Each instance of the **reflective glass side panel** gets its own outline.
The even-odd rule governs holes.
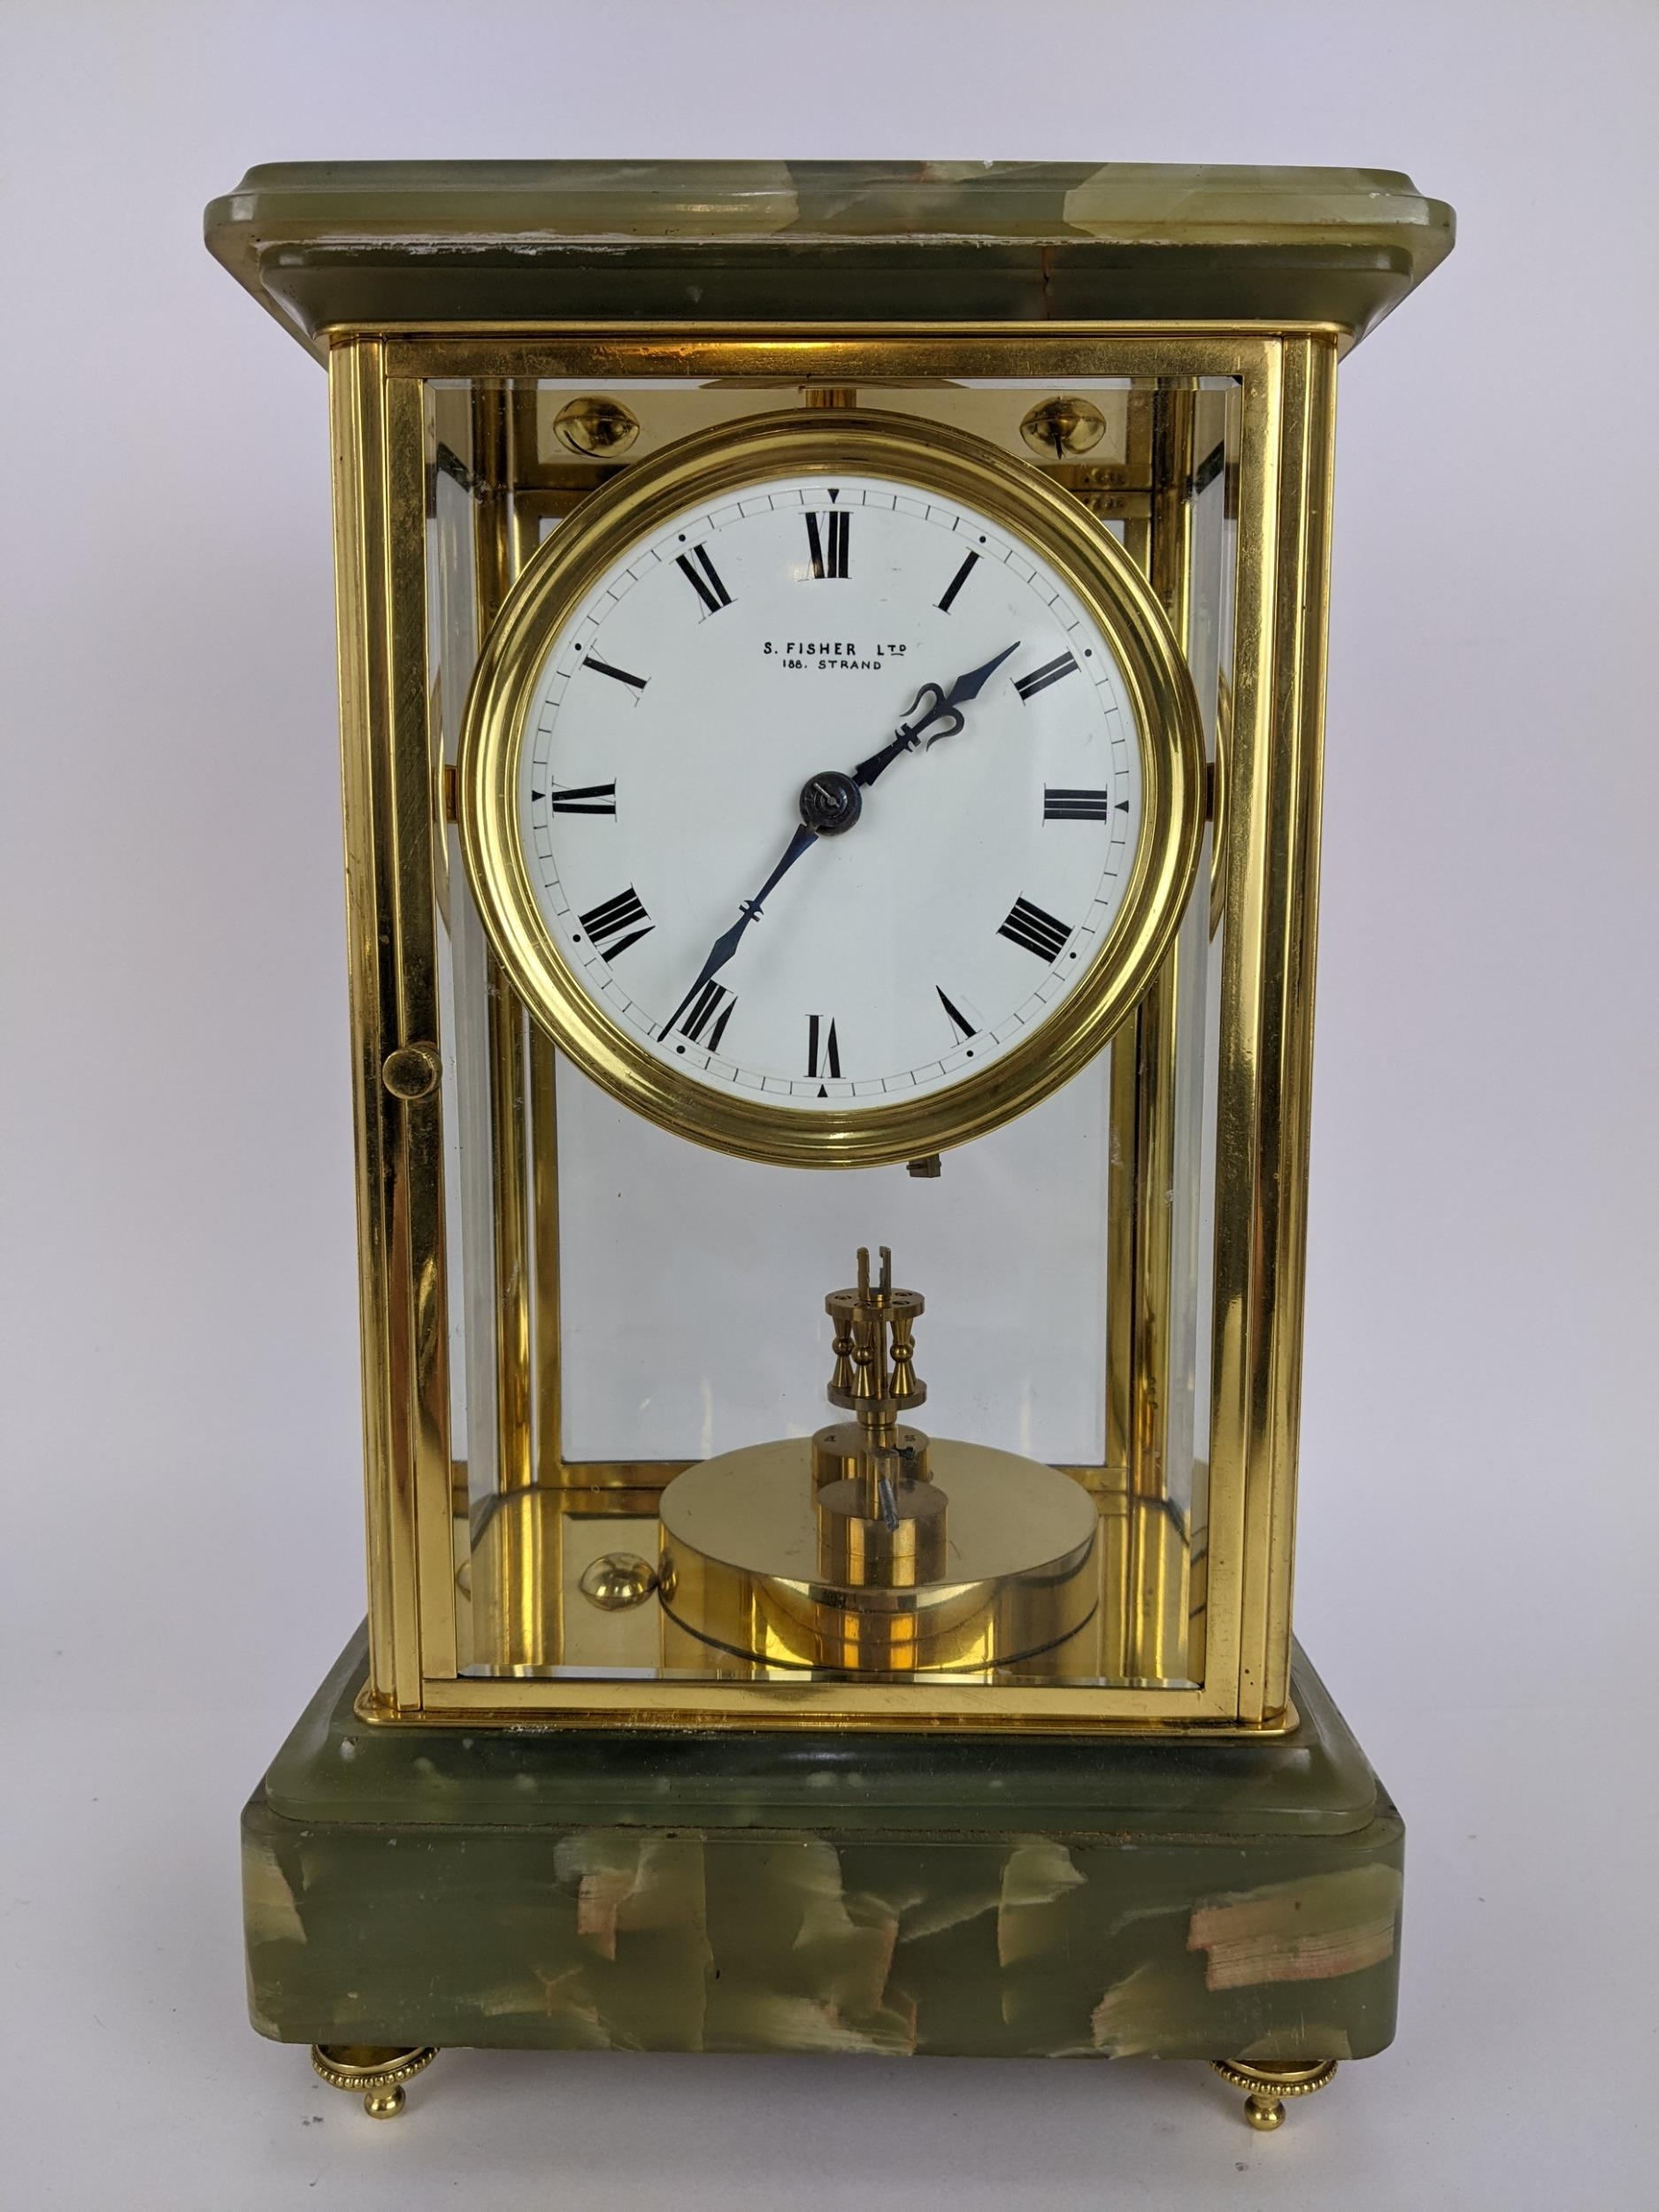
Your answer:
[[[810,1433],[833,1417],[823,1394],[833,1362],[825,1294],[851,1281],[857,1247],[890,1246],[897,1278],[928,1301],[916,1339],[929,1432],[1018,1453],[1071,1471],[1097,1502],[1102,1518],[1100,1602],[1088,1632],[1062,1663],[1069,1680],[1187,1683],[1202,1671],[1202,1560],[1209,1425],[1220,910],[1211,831],[1167,967],[1107,1052],[1031,1114],[932,1164],[818,1173],[757,1165],[687,1143],[631,1115],[554,1051],[500,975],[466,882],[453,814],[456,752],[480,641],[522,567],[592,489],[690,432],[801,403],[801,391],[641,379],[599,388],[452,379],[426,385],[428,688],[437,814],[447,1280],[462,1669],[474,1673],[660,1672],[671,1663],[656,1605],[609,1614],[582,1596],[582,1577],[609,1551],[657,1556],[659,1492],[681,1467],[719,1451]],[[1223,791],[1231,675],[1239,404],[1236,386],[1115,379],[1075,388],[1094,418],[1082,448],[1063,424],[1051,456],[1025,426],[1049,388],[1020,380],[860,389],[857,403],[974,431],[1073,491],[1146,572],[1193,669],[1216,792]],[[595,399],[625,409],[639,428],[624,450],[581,450]]]

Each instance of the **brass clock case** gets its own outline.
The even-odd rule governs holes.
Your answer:
[[[1203,753],[1198,706],[1181,652],[1155,595],[1114,539],[1071,495],[971,434],[872,411],[794,411],[690,437],[595,490],[529,562],[488,634],[471,687],[458,762],[461,843],[473,893],[502,967],[533,1016],[574,1063],[619,1101],[664,1127],[729,1154],[792,1167],[867,1167],[916,1159],[980,1136],[1038,1103],[1101,1050],[1147,986],[1171,941],[1192,887],[1203,828]],[[679,514],[769,475],[843,473],[887,477],[973,505],[1050,562],[1113,649],[1136,721],[1143,798],[1142,830],[1117,918],[1082,976],[1026,1040],[943,1092],[806,1114],[749,1094],[720,1094],[662,1064],[586,994],[541,915],[520,845],[516,792],[531,703],[551,643],[614,561]]]

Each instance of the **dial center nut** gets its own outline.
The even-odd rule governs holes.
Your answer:
[[[858,820],[862,808],[862,791],[853,777],[838,770],[816,772],[802,787],[798,804],[803,824],[821,836],[834,836],[844,833]]]

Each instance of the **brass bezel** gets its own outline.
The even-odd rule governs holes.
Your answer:
[[[1036,1105],[1102,1050],[1148,983],[1172,940],[1192,888],[1204,826],[1204,753],[1199,708],[1181,651],[1155,595],[1118,543],[1071,494],[970,433],[872,411],[793,410],[693,434],[595,490],[530,560],[485,641],[469,695],[457,764],[462,848],[477,905],[502,965],[532,1016],[580,1068],[620,1102],[664,1128],[728,1154],[783,1166],[856,1168],[901,1163],[972,1141]],[[617,559],[684,513],[769,476],[886,475],[973,506],[1051,563],[1110,643],[1128,690],[1140,749],[1143,803],[1141,833],[1124,899],[1099,949],[1050,1014],[997,1061],[923,1097],[807,1113],[747,1093],[724,1094],[665,1066],[582,989],[542,917],[523,856],[516,799],[526,723],[550,642]]]

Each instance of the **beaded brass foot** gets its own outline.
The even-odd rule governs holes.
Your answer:
[[[366,2045],[312,2045],[311,2054],[313,2069],[323,2080],[334,2088],[362,2094],[365,2113],[375,2118],[394,2118],[403,2110],[405,2101],[404,2084],[425,2070],[438,2055],[434,2047],[405,2047]]]
[[[1248,2092],[1245,2112],[1248,2124],[1256,2131],[1270,2131],[1282,2125],[1285,2116],[1284,2098],[1309,2095],[1325,2087],[1334,2077],[1338,2061],[1329,2060],[1310,2063],[1252,2063],[1232,2061],[1211,2061],[1213,2070],[1226,2081]]]

